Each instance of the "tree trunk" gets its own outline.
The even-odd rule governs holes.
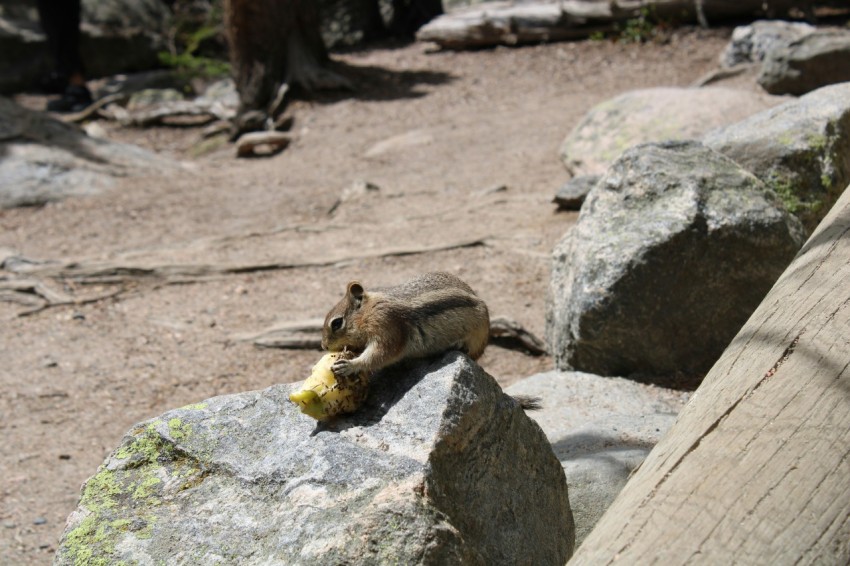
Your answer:
[[[729,564],[850,564],[850,189],[845,192],[707,376],[668,434],[654,449],[577,552],[570,564],[681,564],[688,563]]]
[[[328,55],[320,33],[317,3],[311,0],[224,0],[225,20],[234,75],[241,102],[240,115],[252,109],[271,114],[275,110],[269,108],[276,99],[282,86],[296,86],[308,91],[323,87],[329,73],[322,67],[328,62]]]

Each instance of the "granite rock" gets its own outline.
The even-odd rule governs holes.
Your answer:
[[[220,397],[171,411],[134,427],[84,487],[79,507],[70,516],[56,558],[56,565],[93,560],[180,564],[387,564],[495,564],[522,563],[563,565],[573,551],[574,531],[563,470],[542,431],[487,373],[463,355],[453,351],[438,359],[401,365],[378,374],[371,382],[369,399],[357,413],[323,425],[300,413],[287,397],[298,385],[278,385],[262,390]]]

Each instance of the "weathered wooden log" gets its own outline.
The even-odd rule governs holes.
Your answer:
[[[571,564],[685,564],[850,564],[850,190],[846,190],[702,383],[669,432],[653,450],[575,555]]]
[[[446,49],[465,49],[482,47],[580,39],[588,37],[595,32],[610,30],[617,24],[636,18],[646,18],[657,22],[698,23],[705,25],[737,18],[762,16],[781,17],[804,0],[557,0],[514,0],[485,2],[438,17],[421,28],[417,33],[417,40],[433,42]]]

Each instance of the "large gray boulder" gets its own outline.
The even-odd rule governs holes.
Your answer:
[[[220,397],[169,412],[134,427],[83,488],[80,505],[69,518],[55,564],[103,563],[180,564],[564,564],[573,551],[574,531],[563,470],[542,431],[488,374],[462,354],[452,352],[437,360],[409,364],[381,373],[373,380],[367,404],[354,415],[323,425],[300,413],[287,399],[294,385],[277,385],[264,390]]]
[[[147,174],[151,171],[175,171],[180,168],[179,164],[167,158],[135,146],[89,137],[77,127],[58,120],[46,113],[27,110],[4,97],[0,98],[0,209],[21,206],[38,205],[76,195],[95,194],[114,186],[121,177]]]
[[[602,377],[586,373],[553,371],[532,376],[516,383],[505,391],[512,395],[527,395],[543,398],[542,409],[529,414],[543,429],[563,467],[569,487],[570,505],[574,517],[577,549],[625,484],[631,474],[643,461],[651,449],[674,423],[677,415],[689,397],[687,393],[640,383],[618,377]]]
[[[758,179],[726,157],[694,141],[640,145],[624,153],[593,188],[583,206],[577,224],[557,246],[554,253],[549,307],[547,313],[547,335],[557,367],[611,376],[639,373],[658,376],[680,373],[699,379],[712,365],[804,242],[799,221],[787,213],[774,195]]]
[[[82,0],[82,20],[84,24],[107,28],[130,30],[146,29],[152,32],[161,33],[165,31],[164,26],[170,22],[171,17],[167,2],[160,0]]]
[[[640,143],[698,138],[714,128],[734,123],[780,103],[783,99],[762,94],[719,87],[695,88],[659,87],[628,92],[598,104],[589,111],[564,140],[560,149],[560,156],[569,173],[574,176],[599,175],[625,150]]]
[[[166,4],[159,0],[82,0],[80,49],[88,77],[104,76],[122,72],[148,69],[160,66],[158,53],[167,47],[164,39],[170,20],[170,12]],[[54,64],[48,51],[46,37],[39,24],[34,1],[20,0],[27,9],[3,11],[0,15],[0,93],[10,93],[29,88],[39,76],[51,70]]]
[[[760,64],[758,82],[768,93],[801,95],[826,85],[850,81],[850,31],[837,28],[817,28],[806,23],[766,20],[735,28],[731,38],[720,58],[720,66],[727,67],[751,63]]]
[[[703,140],[706,145],[726,155],[753,173],[779,195],[786,208],[801,219],[809,232],[815,228],[850,182],[850,82],[818,89],[800,98],[762,112],[738,123],[709,132]]]
[[[805,36],[815,32],[817,28],[809,24],[801,22],[791,22],[780,20],[759,20],[745,26],[739,26],[734,29],[730,40],[720,57],[720,66],[725,67],[731,67],[742,64],[761,63],[769,53],[785,47],[789,44]]]
[[[807,35],[782,47],[769,52],[765,58],[757,82],[770,94],[784,94],[801,95],[827,85],[850,81],[850,31],[840,30],[829,30]]]

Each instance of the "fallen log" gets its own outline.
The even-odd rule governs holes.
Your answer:
[[[690,0],[516,0],[484,2],[439,16],[421,28],[416,35],[417,40],[432,42],[445,49],[468,49],[495,46],[584,39],[597,32],[614,30],[616,26],[638,18],[652,22],[698,23],[703,26],[723,20],[770,15],[780,17],[786,14],[799,0]]]
[[[702,383],[669,432],[653,450],[576,553],[570,564],[681,564],[697,562],[711,564],[850,564],[850,311],[850,190],[846,190]]]

